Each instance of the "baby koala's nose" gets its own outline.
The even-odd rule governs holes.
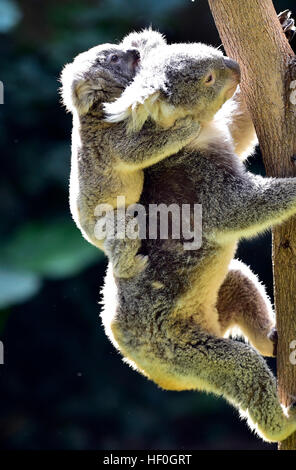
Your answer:
[[[227,68],[228,69],[232,71],[236,77],[236,78],[239,82],[241,77],[240,67],[238,63],[232,59],[228,58],[229,57],[224,57],[224,62]]]
[[[140,54],[138,50],[136,49],[129,49],[131,50],[127,50],[127,53],[133,60],[138,61],[140,58]]]

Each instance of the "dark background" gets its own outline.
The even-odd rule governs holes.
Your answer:
[[[169,42],[202,41],[218,46],[220,41],[206,1],[172,0],[76,0],[26,0],[22,1],[0,0],[0,77],[5,89],[5,102],[0,108],[1,171],[0,176],[1,234],[0,253],[0,337],[5,347],[5,365],[0,365],[0,449],[272,449],[251,434],[234,409],[221,399],[198,392],[170,392],[161,390],[124,364],[106,337],[100,324],[98,303],[106,265],[105,256],[85,241],[71,219],[68,204],[68,183],[70,167],[70,146],[71,116],[66,114],[60,103],[58,78],[63,65],[79,53],[99,43],[117,42],[130,31],[151,25],[165,34]],[[272,292],[270,234],[241,245],[238,256],[252,267]],[[248,162],[253,172],[264,172],[259,153]],[[274,1],[277,11],[293,7],[293,0]]]

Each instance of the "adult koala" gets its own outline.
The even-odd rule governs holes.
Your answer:
[[[281,441],[296,430],[295,409],[284,410],[277,395],[275,378],[260,354],[272,357],[274,348],[273,334],[275,321],[272,307],[263,287],[248,267],[233,259],[239,239],[254,236],[272,225],[280,223],[296,213],[296,178],[263,178],[247,172],[237,154],[245,154],[254,136],[248,115],[242,116],[240,93],[235,95],[232,103],[222,106],[232,95],[239,80],[239,66],[219,51],[203,44],[161,46],[151,50],[135,79],[118,100],[105,107],[110,122],[125,122],[134,140],[145,127],[165,128],[181,117],[189,116],[200,125],[195,138],[174,155],[156,162],[144,171],[144,184],[140,202],[148,212],[151,204],[184,205],[203,204],[203,226],[202,247],[198,250],[185,251],[183,247],[184,239],[143,239],[141,253],[149,256],[149,263],[142,272],[129,279],[114,278],[110,266],[104,289],[104,309],[102,317],[106,332],[130,365],[165,389],[174,390],[205,390],[223,396],[248,418],[250,426],[266,441]],[[252,346],[225,337],[235,325],[239,327]],[[121,240],[114,239],[114,256],[119,253]]]

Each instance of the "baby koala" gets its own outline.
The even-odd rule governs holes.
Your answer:
[[[176,152],[193,138],[199,126],[191,117],[177,119],[164,128],[156,125],[152,122],[147,123],[137,135],[129,135],[125,123],[109,123],[105,121],[103,103],[112,103],[132,81],[140,66],[140,51],[144,58],[150,49],[164,42],[160,34],[144,31],[137,40],[138,50],[129,45],[134,42],[132,36],[126,38],[121,45],[106,44],[95,47],[78,55],[72,63],[66,65],[61,76],[63,101],[68,110],[73,113],[72,150],[70,184],[70,207],[73,218],[85,238],[91,243],[104,250],[110,256],[108,249],[110,245],[107,232],[105,241],[96,237],[97,218],[102,222],[102,215],[113,217],[113,209],[117,209],[118,196],[121,196],[122,206],[138,202],[143,188],[143,169],[152,164]],[[123,260],[117,255],[118,263],[113,265],[115,275],[119,277],[129,277],[141,271],[146,264],[146,258],[136,254],[142,242],[138,239],[130,239],[122,252]]]

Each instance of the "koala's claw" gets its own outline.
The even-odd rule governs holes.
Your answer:
[[[142,272],[145,268],[146,269],[148,262],[148,256],[144,255],[136,255],[135,260],[135,270],[137,274]]]
[[[289,41],[292,41],[296,31],[295,24],[295,22],[293,18],[291,18],[291,11],[287,9],[279,14],[278,17],[280,22],[282,26],[283,31]]]
[[[291,397],[293,401],[292,402],[289,407],[289,411],[291,408],[292,410],[296,410],[296,396],[294,395],[290,395],[290,399]]]
[[[269,333],[268,336],[268,338],[272,341],[273,345],[273,355],[276,356],[277,354],[277,353],[278,335],[277,330],[274,326]]]
[[[284,23],[286,23],[291,17],[292,12],[288,9],[287,9],[277,15],[280,22],[283,26],[284,28]]]
[[[289,395],[289,397],[291,401],[289,406],[287,407],[288,415],[290,418],[295,420],[296,416],[296,396],[292,395]]]

